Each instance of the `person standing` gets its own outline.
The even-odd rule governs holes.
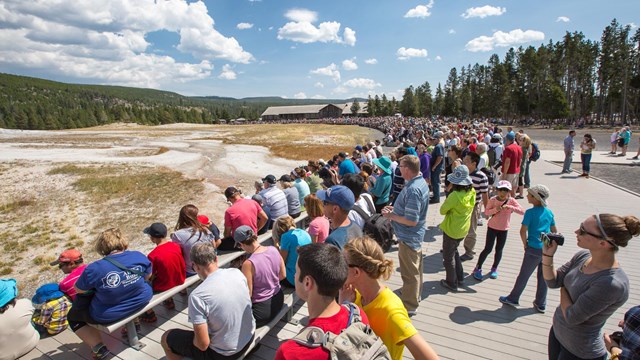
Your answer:
[[[574,148],[574,142],[573,138],[576,136],[576,132],[574,130],[570,130],[569,134],[564,140],[564,151],[565,155],[562,173],[571,173],[571,167],[572,159]]]
[[[474,250],[477,238],[477,234],[478,220],[481,215],[481,209],[483,205],[486,208],[489,199],[488,194],[488,189],[489,185],[487,176],[482,172],[478,166],[481,157],[476,152],[469,152],[463,160],[464,165],[466,165],[469,171],[469,175],[472,181],[473,188],[475,191],[475,203],[473,208],[469,230],[464,239],[464,246],[465,252],[460,258],[461,261],[473,260],[475,254]]]
[[[345,175],[349,173],[356,173],[356,175],[358,171],[356,166],[352,160],[348,158],[347,154],[341,151],[338,155],[338,171],[339,169],[338,176],[341,178]]]
[[[631,137],[631,135],[630,126],[627,125],[622,129],[620,133],[619,138],[623,140],[621,141],[622,145],[621,150],[622,152],[617,156],[626,156],[626,154]]]
[[[423,278],[422,244],[426,229],[426,217],[429,201],[429,187],[420,174],[420,162],[417,156],[405,155],[400,160],[399,166],[405,185],[395,201],[394,205],[383,208],[382,215],[391,220],[396,235],[398,239],[400,271],[403,282],[401,299],[410,316],[415,315],[421,298]]]
[[[518,186],[518,179],[522,158],[522,149],[515,141],[515,133],[509,132],[505,138],[505,147],[502,156],[502,173],[501,180],[508,180],[512,185],[511,196],[515,196],[515,190]]]
[[[444,159],[445,153],[444,146],[442,140],[443,133],[439,131],[433,135],[432,140],[435,145],[433,150],[431,153],[431,191],[433,192],[433,196],[430,202],[432,204],[440,202],[440,188],[441,174],[445,164]]]
[[[592,156],[592,152],[596,146],[596,142],[590,134],[585,134],[583,139],[580,145],[581,152],[582,172],[581,177],[586,177],[588,180],[590,169],[590,164]]]

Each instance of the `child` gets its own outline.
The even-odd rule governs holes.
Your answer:
[[[535,185],[528,189],[527,201],[534,206],[525,212],[520,231],[520,235],[525,251],[521,268],[513,288],[509,295],[500,297],[499,301],[505,304],[513,306],[519,305],[519,299],[526,285],[529,278],[537,267],[537,287],[535,300],[533,304],[535,310],[541,313],[545,313],[546,305],[547,286],[543,277],[541,260],[543,255],[542,250],[543,244],[540,238],[541,233],[557,232],[556,226],[553,213],[547,207],[547,200],[549,196],[549,189],[543,185]]]
[[[443,287],[456,292],[459,284],[463,281],[463,268],[457,248],[468,232],[471,224],[471,218],[475,203],[475,193],[467,166],[463,165],[459,165],[446,177],[450,184],[451,191],[445,201],[440,208],[440,214],[446,216],[440,226],[443,232],[443,260],[446,273],[446,279],[442,279],[440,282]]]
[[[489,275],[491,279],[497,279],[498,275],[497,268],[500,262],[502,256],[502,252],[505,245],[510,224],[511,214],[515,212],[520,215],[524,215],[524,210],[514,198],[510,197],[512,186],[510,182],[505,180],[500,180],[497,185],[497,195],[491,198],[488,203],[484,213],[489,217],[485,246],[479,257],[478,262],[473,272],[473,277],[477,280],[481,281],[483,277],[481,268],[484,262],[493,249],[494,244],[496,244],[496,252],[494,256],[494,261]]]
[[[149,259],[152,264],[152,274],[151,279],[153,292],[156,293],[162,292],[184,283],[186,275],[186,268],[180,245],[167,239],[167,227],[161,223],[155,223],[147,227],[143,231],[157,247],[148,254]],[[141,321],[146,322],[154,322],[156,319],[155,312],[151,309],[140,317]],[[168,309],[175,309],[175,304],[172,298],[163,301],[163,305]]]
[[[43,285],[37,289],[32,301],[35,311],[32,318],[33,325],[40,334],[41,338],[47,335],[55,335],[67,329],[68,327],[67,314],[71,307],[71,302],[60,289],[58,284],[51,283]]]

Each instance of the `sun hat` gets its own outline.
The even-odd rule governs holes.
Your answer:
[[[236,244],[240,243],[247,240],[252,236],[255,234],[255,233],[252,228],[246,225],[243,225],[235,229],[233,236],[233,238]]]
[[[68,263],[75,262],[82,259],[82,255],[81,252],[75,249],[69,249],[65,250],[60,254],[58,259],[50,263],[51,266],[57,265],[61,263]]]
[[[469,171],[466,165],[459,165],[454,169],[452,173],[447,176],[447,180],[452,183],[458,185],[466,186],[472,184],[472,181],[469,175]]]
[[[375,158],[372,160],[375,165],[386,173],[389,174],[393,173],[392,172],[391,167],[391,162],[390,158],[386,156],[383,156],[379,158]]]
[[[316,194],[320,200],[335,204],[344,210],[349,211],[353,206],[355,202],[354,194],[350,189],[345,186],[341,185],[335,185],[326,190],[318,190]]]
[[[539,184],[531,186],[528,190],[528,194],[529,193],[536,199],[541,202],[542,206],[546,207],[547,206],[547,202],[546,201],[550,195],[549,190],[545,185],[544,185]]]
[[[496,188],[499,189],[508,189],[510,192],[512,189],[512,183],[506,180],[500,180],[497,184]]]
[[[51,300],[61,298],[64,294],[60,289],[58,284],[54,283],[48,283],[39,287],[32,298],[32,304],[43,304]]]
[[[18,294],[17,284],[15,279],[0,279],[0,307],[4,307],[6,305],[12,300],[16,298]]]

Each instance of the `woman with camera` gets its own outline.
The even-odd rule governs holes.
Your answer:
[[[596,214],[585,219],[576,231],[578,247],[585,249],[575,254],[571,260],[556,270],[554,269],[553,258],[558,246],[558,242],[550,241],[544,243],[542,263],[544,277],[549,288],[560,288],[560,304],[555,313],[549,336],[548,351],[550,360],[563,359],[606,359],[608,354],[600,331],[607,319],[621,306],[627,301],[629,294],[629,280],[614,256],[620,247],[626,247],[632,237],[640,235],[640,220],[633,216],[622,217],[612,214]]]

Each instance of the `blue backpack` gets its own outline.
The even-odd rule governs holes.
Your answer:
[[[540,157],[540,151],[539,147],[536,143],[532,143],[532,153],[530,157],[530,160],[534,162],[538,160]]]

